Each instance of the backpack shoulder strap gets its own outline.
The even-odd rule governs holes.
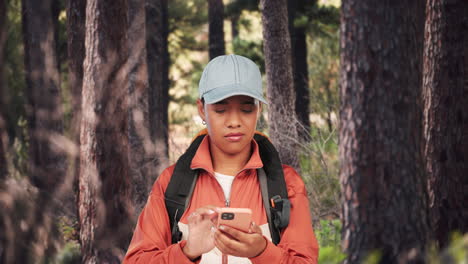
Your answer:
[[[191,162],[195,154],[205,135],[201,135],[196,137],[187,150],[177,161],[165,193],[165,203],[169,218],[171,228],[172,240],[172,244],[179,242],[183,236],[178,227],[178,224],[189,203],[198,175],[197,171],[190,168]]]
[[[290,202],[288,199],[287,188],[281,161],[278,152],[268,138],[260,134],[255,134],[254,138],[259,146],[260,155],[264,166],[263,168],[258,170],[258,174],[264,205],[266,211],[273,243],[278,244],[280,240],[281,231],[288,226],[290,215]]]

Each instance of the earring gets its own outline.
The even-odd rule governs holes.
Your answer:
[[[204,119],[202,122],[203,125],[206,125],[206,121]]]

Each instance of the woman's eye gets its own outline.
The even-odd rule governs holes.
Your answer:
[[[240,108],[242,112],[247,113],[252,113],[254,109],[254,107],[252,106],[245,106]]]
[[[215,112],[218,113],[224,113],[225,111],[225,109],[215,109]]]

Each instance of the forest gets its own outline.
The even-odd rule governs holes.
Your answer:
[[[252,59],[261,69],[264,89],[269,104],[263,108],[257,129],[267,135],[278,150],[282,161],[298,171],[306,185],[314,231],[320,246],[318,264],[347,263],[468,263],[468,1],[464,0],[288,0],[0,0],[0,263],[121,263],[130,242],[138,217],[159,174],[178,159],[204,125],[197,112],[198,84],[204,67],[209,60],[223,54],[238,54]]]

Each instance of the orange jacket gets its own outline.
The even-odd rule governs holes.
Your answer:
[[[171,263],[175,264],[192,263],[184,254],[181,249],[186,245],[187,218],[193,211],[202,206],[211,205],[222,207],[226,205],[223,191],[215,177],[209,149],[209,135],[203,139],[191,163],[191,169],[201,169],[190,204],[181,218],[179,225],[184,235],[181,242],[177,244],[171,244],[171,235],[170,226],[164,200],[164,194],[174,169],[173,165],[164,170],[155,183],[153,187],[145,207],[140,214],[133,236],[123,263]],[[288,196],[291,203],[290,222],[287,228],[282,232],[281,241],[277,246],[272,243],[269,234],[267,217],[264,208],[259,184],[257,178],[257,169],[263,167],[257,144],[253,139],[253,153],[243,170],[236,175],[232,185],[230,201],[230,206],[237,208],[250,208],[253,213],[253,221],[262,228],[263,233],[269,240],[268,244],[263,253],[256,257],[250,259],[250,263],[317,263],[318,253],[318,244],[313,231],[309,207],[309,203],[303,181],[293,168],[283,165],[284,174],[288,192]],[[213,263],[213,261],[203,255],[201,263]]]

